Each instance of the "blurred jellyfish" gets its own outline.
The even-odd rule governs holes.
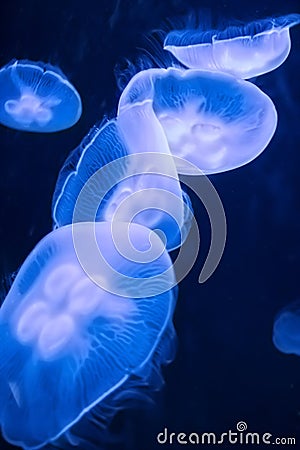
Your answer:
[[[226,72],[240,78],[248,79],[274,70],[284,62],[288,55],[291,47],[290,34],[290,28],[300,23],[300,14],[290,14],[274,18],[270,18],[252,22],[244,26],[231,26],[222,31],[214,30],[204,31],[200,29],[174,30],[167,35],[164,44],[164,49],[170,52],[183,64],[189,68]]]
[[[154,124],[149,121],[144,107],[141,114],[133,107],[119,121],[111,120],[99,128],[95,127],[78,148],[74,150],[66,161],[59,175],[53,198],[52,213],[55,227],[77,222],[95,221],[116,221],[135,222],[157,231],[165,242],[167,249],[171,250],[180,246],[188,233],[192,217],[191,206],[187,195],[182,192],[172,155],[170,154],[164,133],[156,118]],[[132,146],[146,150],[138,155],[128,153]],[[160,155],[160,149],[164,155]]]
[[[173,68],[166,69],[154,69],[138,73],[130,82],[119,99],[118,121],[132,105],[142,105],[150,102],[155,115],[158,119],[165,133],[172,154],[182,159],[176,161],[176,168],[180,174],[193,174],[189,165],[185,166],[185,160],[193,164],[205,174],[210,174],[227,171],[241,166],[255,159],[266,147],[270,141],[276,129],[277,123],[277,115],[273,101],[256,86],[249,82],[237,79],[229,74],[196,70],[181,70]],[[133,120],[130,127],[135,128]]]
[[[82,110],[81,100],[79,94],[58,68],[41,62],[33,62],[26,60],[15,61],[9,63],[0,70],[0,123],[8,127],[24,131],[37,132],[54,132],[68,128],[75,124],[80,118]]]
[[[276,348],[283,353],[300,355],[300,301],[296,301],[289,305],[281,311],[280,311],[275,319],[274,323],[273,332],[273,342]]]
[[[0,421],[5,440],[27,449],[38,448],[56,439],[72,427],[97,404],[97,416],[104,414],[101,405],[114,407],[114,393],[121,389],[123,398],[134,395],[134,388],[141,384],[154,383],[150,388],[158,387],[161,381],[160,366],[172,358],[171,352],[174,335],[172,319],[176,298],[176,282],[171,261],[159,237],[152,231],[138,224],[117,223],[111,230],[111,224],[102,222],[77,224],[60,228],[45,237],[30,254],[21,268],[0,310]],[[129,246],[125,255],[118,250],[118,241],[127,239]],[[151,380],[150,374],[153,366],[158,372],[156,381]],[[90,276],[84,271],[81,262],[88,268]],[[138,255],[140,262],[133,255]]]

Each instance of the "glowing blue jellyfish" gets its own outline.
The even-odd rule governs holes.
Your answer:
[[[0,123],[8,127],[24,131],[39,132],[54,132],[68,128],[75,124],[80,118],[82,110],[81,100],[79,94],[59,69],[48,64],[37,62],[33,62],[26,60],[22,60],[9,63],[0,70]]]
[[[154,69],[138,73],[129,83],[120,98],[118,116],[118,121],[126,111],[134,105],[142,105],[150,101],[155,115],[159,121],[165,133],[172,154],[182,159],[175,162],[179,174],[190,173],[190,167],[185,166],[184,159],[193,164],[205,174],[209,174],[227,171],[241,166],[255,159],[266,147],[270,141],[276,129],[277,123],[277,114],[273,103],[270,98],[252,83],[237,79],[229,74],[196,70],[181,70],[173,68],[166,69]],[[135,128],[134,121],[130,127]]]
[[[43,239],[28,257],[21,268],[0,310],[0,421],[4,437],[10,442],[26,449],[38,448],[56,439],[74,425],[96,405],[101,416],[101,404],[113,405],[113,395],[119,388],[131,395],[136,385],[149,382],[148,378],[154,363],[158,367],[169,360],[173,335],[172,318],[176,297],[174,289],[176,282],[171,261],[159,237],[153,232],[137,224],[115,223],[113,231],[110,224],[102,222],[78,224],[57,229]],[[124,240],[127,236],[141,262],[131,258],[131,249],[126,256],[118,251],[116,241]]]
[[[72,223],[74,213],[74,209],[79,195],[84,186],[95,172],[113,161],[126,156],[127,152],[126,148],[120,136],[114,120],[93,128],[77,148],[70,153],[59,173],[52,200],[52,215],[55,228]],[[109,197],[113,191],[110,191],[110,184],[114,189],[115,181],[119,175],[122,179],[126,172],[126,165],[121,163],[118,167],[121,172],[113,171],[109,172],[110,177],[102,177],[94,188],[94,195],[97,199],[99,207],[95,219],[91,216],[89,203],[85,208],[87,216],[82,217],[82,221],[90,221],[99,218],[101,209],[105,209],[105,206]]]
[[[179,30],[173,30],[167,36],[164,43],[164,49],[170,52],[183,64],[189,68],[226,72],[243,79],[254,77],[272,71],[281,65],[287,57],[291,49],[290,28],[300,23],[300,14],[290,14],[284,16],[256,21],[243,26],[231,26],[222,31],[212,30],[207,31],[199,29]]]
[[[154,124],[149,118],[144,107],[142,113],[133,107],[124,114],[121,121],[111,120],[99,128],[95,127],[66,161],[59,175],[53,198],[52,213],[55,228],[73,222],[100,221],[112,221],[135,222],[157,231],[163,233],[168,251],[180,245],[188,233],[191,220],[191,205],[186,195],[182,192],[172,155],[170,153],[164,133],[156,118]],[[145,150],[138,154],[128,154],[132,148]]]
[[[297,301],[285,308],[279,313],[275,319],[273,330],[273,342],[276,348],[283,353],[300,355],[300,302]]]

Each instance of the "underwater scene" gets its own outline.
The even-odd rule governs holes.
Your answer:
[[[160,448],[262,448],[270,444],[280,448],[300,446],[300,227],[300,153],[300,0],[254,0],[250,2],[207,0],[122,0],[58,1],[14,0],[1,6],[0,87],[1,199],[0,246],[0,450],[35,450],[150,450]]]

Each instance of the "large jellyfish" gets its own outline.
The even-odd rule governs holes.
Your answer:
[[[81,100],[77,91],[58,68],[41,62],[33,62],[26,60],[16,60],[3,67],[0,71],[0,123],[8,127],[24,131],[39,132],[54,132],[68,128],[75,124],[80,118],[82,110]]]
[[[273,342],[276,348],[283,353],[300,355],[300,301],[296,301],[287,307],[282,310],[277,316],[274,321],[273,334]]]
[[[300,14],[290,14],[288,15],[251,22],[244,26],[231,26],[222,31],[197,29],[173,30],[167,36],[164,43],[164,49],[170,52],[183,64],[190,68],[225,72],[230,73],[239,78],[251,78],[272,71],[281,65],[287,57],[291,49],[290,31],[291,27],[300,23]]]
[[[160,239],[154,232],[138,224],[115,223],[112,230],[111,223],[80,223],[60,228],[45,237],[30,254],[21,268],[0,310],[0,421],[4,437],[10,442],[28,449],[38,448],[56,439],[79,421],[92,408],[98,404],[97,413],[101,415],[101,404],[113,404],[113,394],[121,387],[124,391],[129,385],[131,391],[140,383],[147,383],[153,363],[158,367],[170,360],[173,336],[172,317],[176,299],[175,279],[171,260]],[[118,244],[128,239],[126,254],[119,252]]]
[[[252,83],[237,79],[229,74],[196,70],[181,70],[173,68],[168,69],[155,69],[139,72],[128,84],[120,98],[118,114],[118,120],[121,120],[126,111],[134,105],[142,105],[150,101],[154,112],[164,131],[172,154],[180,158],[176,160],[176,166],[179,173],[184,174],[191,174],[191,166],[185,166],[185,159],[206,174],[222,172],[239,167],[253,160],[264,150],[270,141],[276,129],[277,123],[277,114],[273,103],[270,98]],[[130,128],[136,128],[133,120]]]
[[[154,127],[145,111],[145,106],[139,112],[135,106],[124,114],[122,123],[112,119],[99,128],[95,127],[79,146],[67,159],[59,175],[53,198],[52,213],[55,227],[77,222],[100,220],[109,221],[113,220],[139,223],[159,232],[163,233],[168,250],[174,249],[181,244],[188,232],[192,216],[190,203],[187,195],[181,189],[172,155],[171,156],[163,130],[155,117]],[[140,148],[146,152],[129,154],[129,147]]]

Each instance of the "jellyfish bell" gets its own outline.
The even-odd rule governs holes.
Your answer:
[[[73,222],[74,209],[79,195],[81,191],[90,178],[102,167],[108,166],[105,176],[94,178],[92,183],[88,186],[91,194],[90,199],[85,197],[86,204],[81,203],[81,211],[77,210],[77,222],[94,221],[96,212],[99,214],[101,209],[105,207],[109,197],[112,193],[118,178],[123,178],[126,173],[126,165],[120,162],[127,154],[126,148],[119,134],[117,126],[114,120],[109,121],[105,120],[101,123],[93,127],[86,137],[82,141],[78,147],[73,150],[67,158],[59,173],[52,200],[52,215],[55,228],[70,224]],[[89,202],[94,199],[97,203],[97,209],[92,211]],[[109,170],[109,164],[114,161],[119,161],[114,164],[114,170]]]
[[[290,14],[274,18],[270,18],[248,23],[244,26],[230,26],[222,31],[212,30],[204,32],[200,29],[174,30],[167,34],[164,44],[164,49],[170,52],[183,64],[189,68],[224,72],[229,73],[239,78],[247,79],[270,72],[280,66],[286,59],[291,49],[290,28],[300,23],[300,14]]]
[[[300,301],[296,301],[286,307],[279,312],[276,317],[274,322],[273,331],[273,342],[276,348],[280,351],[287,354],[294,354],[300,356]]]
[[[175,279],[171,261],[159,237],[152,231],[138,224],[117,223],[111,230],[111,223],[81,223],[60,228],[47,235],[36,247],[23,264],[0,310],[0,334],[1,338],[0,359],[0,422],[5,439],[26,449],[39,448],[56,439],[72,427],[95,406],[100,407],[97,411],[101,416],[101,404],[114,406],[114,392],[121,389],[124,398],[127,389],[129,395],[137,385],[149,382],[148,376],[153,366],[157,369],[171,358],[170,352],[173,336],[172,317],[176,300]],[[128,237],[133,249],[126,255],[118,250],[117,242]],[[134,252],[146,253],[145,260],[141,263],[131,258]],[[149,258],[148,251],[154,259]]]
[[[134,104],[139,104],[151,100],[152,109],[165,133],[171,153],[179,158],[176,162],[177,171],[181,174],[187,174],[194,175],[190,164],[185,164],[185,160],[198,167],[194,174],[199,174],[198,168],[205,174],[219,173],[239,167],[255,159],[266,147],[274,134],[277,124],[277,113],[273,101],[256,86],[249,82],[238,79],[229,74],[190,69],[185,71],[173,68],[168,69],[154,69],[142,72],[132,79],[122,94],[119,103],[118,118],[122,116],[126,110]]]
[[[53,218],[55,227],[77,222],[94,221],[110,221],[114,220],[139,223],[159,232],[165,239],[167,249],[171,250],[180,246],[188,232],[191,221],[191,204],[184,199],[172,155],[170,154],[163,130],[155,117],[155,122],[148,122],[149,117],[144,107],[138,111],[135,106],[119,120],[112,120],[93,130],[78,148],[70,155],[60,173],[53,198]],[[146,151],[141,153],[129,152],[140,148]]]
[[[23,60],[18,61],[16,60],[9,63],[0,70],[0,123],[8,127],[24,131],[37,132],[54,132],[68,128],[72,126],[79,120],[82,110],[81,100],[79,94],[73,86],[59,69],[48,64]]]

